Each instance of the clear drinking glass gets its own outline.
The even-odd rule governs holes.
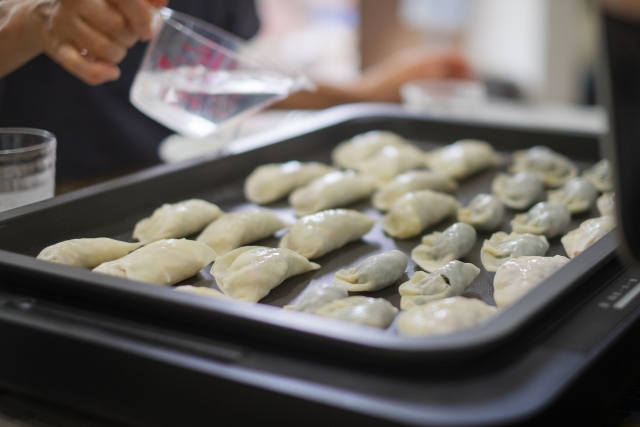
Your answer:
[[[234,128],[248,115],[284,98],[290,93],[309,86],[309,81],[300,73],[248,46],[245,41],[201,20],[166,8],[158,11],[159,23],[156,27],[156,33],[151,41],[130,92],[130,99],[133,105],[150,117],[178,133],[191,138],[203,138],[213,134],[222,135]]]
[[[56,139],[51,133],[43,130],[24,128],[0,128],[0,212],[49,198],[54,197],[55,185],[55,161]]]

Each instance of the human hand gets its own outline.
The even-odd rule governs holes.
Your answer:
[[[88,84],[94,85],[117,79],[120,74],[117,64],[125,57],[128,48],[140,40],[145,40],[151,37],[152,33],[151,25],[153,9],[167,6],[167,0],[32,0],[38,3],[34,9],[39,18],[39,33],[46,53],[68,71]]]
[[[473,75],[469,63],[459,52],[431,52],[422,48],[410,48],[394,55],[377,65],[365,71],[360,81],[354,88],[361,100],[376,102],[401,102],[400,87],[407,82],[422,79],[439,78],[472,79]]]

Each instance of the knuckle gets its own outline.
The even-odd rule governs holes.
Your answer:
[[[106,24],[108,31],[113,32],[117,32],[121,31],[126,28],[126,23],[123,17],[119,15],[115,15],[108,19],[107,20]]]
[[[93,45],[92,50],[94,54],[101,56],[107,55],[109,53],[111,46],[111,42],[105,39],[101,38],[96,40],[95,40],[92,45]]]

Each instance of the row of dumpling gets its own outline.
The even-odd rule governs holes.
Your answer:
[[[192,199],[173,204],[166,204],[155,210],[151,216],[138,222],[135,227],[133,237],[140,243],[128,243],[106,238],[76,239],[65,241],[43,249],[37,258],[43,260],[92,269],[96,272],[155,284],[172,285],[192,276],[216,259],[236,248],[269,236],[288,225],[274,214],[264,210],[255,210],[243,212],[225,213],[216,205],[202,200]],[[200,233],[195,241],[182,238]]]
[[[472,140],[463,140],[445,147],[426,153],[392,132],[372,131],[354,137],[338,145],[332,152],[334,167],[315,162],[303,163],[295,161],[279,164],[269,164],[258,167],[245,181],[244,193],[247,200],[260,204],[267,204],[288,196],[289,203],[295,210],[297,215],[301,216],[332,208],[344,206],[371,196],[373,205],[381,211],[390,210],[396,201],[409,192],[428,189],[440,192],[453,192],[457,187],[456,181],[479,171],[499,164],[499,157],[487,142]],[[419,170],[427,166],[431,170]]]
[[[397,316],[396,329],[401,335],[433,335],[449,333],[479,325],[494,316],[498,311],[521,297],[549,275],[569,261],[566,257],[559,256],[551,257],[534,256],[513,258],[500,267],[494,278],[494,298],[498,308],[489,305],[478,299],[461,297],[463,292],[479,274],[480,270],[472,264],[454,260],[428,273],[419,270],[410,279],[399,286],[402,312]],[[380,328],[387,328],[396,317],[397,309],[383,299],[360,296],[348,296],[350,292],[376,291],[392,284],[403,274],[407,264],[407,257],[399,251],[391,251],[367,258],[358,267],[339,271],[334,275],[334,285],[326,284],[313,287],[304,293],[295,305],[285,306],[286,309],[324,316]]]
[[[308,262],[363,236],[374,226],[375,220],[361,213],[351,210],[328,210],[302,218],[291,226],[280,242],[280,248],[271,248],[243,246],[272,235],[277,231],[290,226],[271,212],[263,210],[224,213],[215,204],[195,199],[172,204],[166,204],[156,210],[151,217],[142,220],[135,226],[134,237],[141,243],[128,243],[106,238],[74,239],[58,243],[42,250],[38,259],[91,269],[95,272],[146,282],[167,285],[176,284],[194,275],[211,262],[216,261],[211,271],[220,289],[227,295],[240,300],[257,302],[288,277],[320,268],[317,264]],[[202,231],[195,241],[179,239]]]

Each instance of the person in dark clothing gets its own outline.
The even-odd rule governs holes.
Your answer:
[[[46,55],[42,54],[0,80],[0,127],[29,127],[45,129],[53,133],[58,138],[57,181],[61,182],[117,173],[149,166],[159,163],[157,148],[159,142],[173,132],[146,116],[129,103],[129,91],[147,44],[142,42],[131,47],[119,65],[120,75],[117,80],[97,86],[90,86],[72,75]],[[252,37],[259,30],[259,22],[253,0],[171,0],[172,9],[198,17],[245,39]]]
[[[146,42],[132,44],[132,38],[143,39],[151,34],[144,29],[136,32],[132,28],[123,36],[117,32],[112,39],[124,38],[128,49],[123,59],[123,50],[115,57],[106,53],[95,61],[79,61],[85,68],[97,65],[118,70],[118,75],[98,74],[88,77],[69,65],[51,53],[52,48],[9,74],[0,66],[0,76],[6,75],[0,82],[0,127],[30,127],[44,129],[53,133],[58,138],[56,180],[58,185],[73,181],[83,181],[83,185],[97,179],[113,176],[160,163],[157,151],[159,143],[173,132],[140,112],[129,101],[129,91],[146,48]],[[278,105],[283,108],[322,108],[348,102],[398,102],[400,84],[410,80],[424,78],[469,78],[471,74],[467,61],[457,53],[428,53],[415,51],[403,52],[365,72],[359,82],[345,86],[318,85],[316,93],[298,92]],[[200,18],[244,39],[252,38],[259,30],[259,21],[254,0],[171,0],[170,8]],[[13,2],[47,2],[85,5],[84,10],[100,2],[112,3],[146,1],[158,8],[167,0],[0,0],[0,6]],[[96,86],[87,85],[109,80],[115,80]],[[0,7],[0,36],[2,32],[2,11]],[[0,37],[0,56],[4,52]]]

